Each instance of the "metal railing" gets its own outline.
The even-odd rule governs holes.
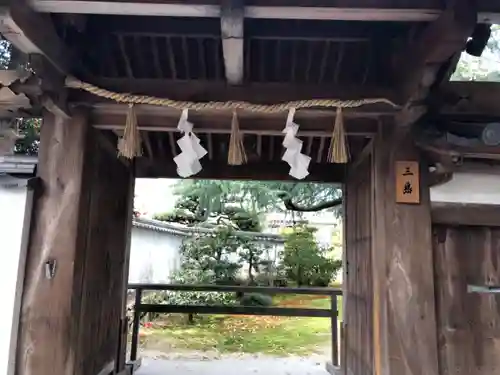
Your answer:
[[[135,291],[135,299],[133,315],[130,360],[133,362],[137,360],[138,344],[141,315],[148,313],[157,313],[168,314],[172,313],[191,314],[215,314],[266,316],[305,317],[316,317],[329,318],[331,322],[332,365],[339,366],[339,350],[338,319],[338,297],[342,295],[342,290],[334,288],[295,288],[273,287],[233,286],[211,285],[186,285],[164,284],[130,284],[127,289]],[[228,306],[216,305],[191,305],[157,304],[141,303],[144,291],[215,292],[238,293],[258,293],[271,296],[287,294],[330,296],[330,309],[313,308],[269,307],[232,305]]]

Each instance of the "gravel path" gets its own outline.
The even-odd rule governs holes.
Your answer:
[[[181,375],[230,375],[234,374],[241,375],[328,375],[325,366],[325,357],[318,355],[305,358],[292,356],[284,358],[273,357],[262,355],[221,355],[214,353],[199,352],[172,354],[167,357],[164,353],[156,352],[141,353],[143,359],[141,367],[136,375],[166,375],[170,374]]]
[[[328,375],[324,364],[309,359],[293,358],[239,358],[225,358],[217,360],[196,361],[192,360],[169,360],[144,358],[141,367],[136,375],[167,375],[171,374],[180,375],[230,375],[234,374],[241,375]]]

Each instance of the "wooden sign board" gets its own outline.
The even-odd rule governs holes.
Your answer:
[[[396,161],[396,203],[415,204],[420,204],[420,188],[419,167],[419,163],[414,161]]]

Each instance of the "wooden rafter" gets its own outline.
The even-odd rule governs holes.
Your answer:
[[[471,36],[477,21],[477,10],[474,0],[456,0],[443,12],[437,20],[429,24],[415,40],[407,45],[394,60],[394,69],[397,74],[397,81],[402,83],[402,93],[409,99],[418,100],[427,95],[428,88],[435,83],[439,69],[457,53],[461,52],[464,48],[468,38]]]
[[[474,145],[457,145],[441,139],[424,139],[418,141],[417,144],[420,148],[436,158],[448,158],[454,162],[459,162],[464,159],[479,159],[500,160],[500,151],[498,146]]]
[[[169,144],[172,154],[173,157],[177,156],[177,151],[175,143],[175,138],[172,132],[169,132],[168,134]]]
[[[262,157],[262,135],[258,134],[257,135],[257,142],[256,149],[257,155],[259,158],[260,160]]]
[[[436,2],[436,8],[422,8],[417,2],[411,7],[396,7],[382,1],[380,7],[374,8],[373,1],[359,0],[349,8],[336,6],[321,6],[300,6],[298,2],[293,6],[268,6],[266,2],[262,2],[258,5],[249,6],[245,7],[245,17],[249,18],[272,19],[301,19],[324,20],[371,21],[426,22],[435,20],[441,15],[440,3]],[[101,14],[159,16],[194,17],[210,17],[215,18],[220,16],[220,6],[215,2],[208,1],[204,4],[188,4],[184,1],[170,1],[164,4],[154,0],[138,1],[81,0],[32,0],[33,5],[37,11],[54,13]],[[484,4],[478,16],[478,22],[498,23],[500,19],[500,11],[495,4],[490,5],[491,2],[483,2]]]
[[[426,28],[395,57],[393,69],[396,73],[395,80],[399,85],[401,96],[408,103],[404,110],[397,117],[397,123],[401,126],[408,126],[414,123],[427,112],[427,107],[420,104],[416,105],[411,104],[423,100],[428,96],[430,88],[438,86],[443,79],[449,78],[447,74],[440,76],[440,71],[464,49],[467,41],[471,35],[477,22],[477,9],[475,0],[457,0],[450,3],[447,9],[435,21],[430,23]]]
[[[275,137],[271,136],[272,137],[268,137],[269,143],[269,159],[271,162],[274,158],[275,152]]]
[[[317,158],[316,162],[319,163],[321,163],[323,158],[323,152],[325,147],[325,143],[326,143],[325,137],[320,137],[320,142],[317,154]]]
[[[500,118],[500,109],[498,105],[500,98],[500,85],[496,82],[449,82],[442,85],[439,89],[432,92],[428,100],[430,106],[437,112],[447,115],[461,116],[465,119],[474,117],[475,121],[480,121],[480,119],[486,117],[489,121]]]
[[[198,39],[197,42],[198,51],[199,57],[199,61],[201,69],[201,79],[206,79],[207,77],[207,64],[205,56],[203,44],[205,42],[201,39]]]
[[[72,65],[73,60],[71,50],[67,49],[63,42],[58,36],[49,15],[36,13],[29,6],[26,0],[11,1],[0,0],[0,32],[4,38],[11,42],[15,49],[29,56],[30,69],[36,73],[36,82],[31,83],[39,87],[31,92],[38,91],[36,95],[31,95],[30,99],[56,115],[68,119],[71,115],[66,101],[67,91],[64,87],[64,78],[76,67]]]
[[[158,151],[158,154],[160,158],[165,158],[167,157],[163,142],[163,138],[158,136],[156,138],[156,143]],[[172,153],[173,154],[175,153],[175,147],[171,147]],[[175,155],[172,156],[176,157],[175,156]]]
[[[207,134],[207,147],[208,157],[211,161],[213,158],[213,153],[214,155],[213,146],[212,136],[211,134]]]
[[[141,132],[141,138],[143,142],[144,146],[147,151],[147,155],[149,159],[152,159],[154,156],[150,138],[148,132]]]
[[[71,65],[70,60],[71,55],[57,35],[52,23],[47,15],[36,13],[27,5],[26,0],[9,1],[5,0],[0,0],[0,33],[16,47],[17,49],[26,54],[36,54],[43,55],[58,70],[62,73],[68,73]]]
[[[312,150],[313,140],[314,140],[313,137],[309,137],[307,138],[306,155],[310,155]]]
[[[172,75],[172,79],[177,79],[177,71],[174,56],[173,50],[170,38],[166,38],[165,42],[166,42],[167,53],[169,61],[169,63]]]

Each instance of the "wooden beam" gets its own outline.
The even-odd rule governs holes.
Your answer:
[[[224,0],[221,9],[221,29],[222,47],[224,60],[226,80],[230,84],[234,85],[242,83],[244,76],[244,0]]]
[[[458,145],[448,142],[443,139],[437,139],[433,140],[429,139],[422,139],[417,141],[418,147],[437,158],[441,157],[444,158],[446,157],[457,162],[464,158],[481,159],[500,160],[500,149],[498,146],[462,145]]]
[[[179,111],[163,107],[140,105],[136,110],[139,131],[176,132],[180,113]],[[238,115],[242,134],[253,134],[283,136],[282,130],[285,124],[287,114],[260,115],[250,112],[241,111]],[[300,124],[299,135],[313,137],[331,137],[335,117],[335,113],[331,111],[302,110],[297,112],[295,119]],[[217,111],[199,112],[191,111],[188,118],[194,123],[195,132],[210,134],[229,134],[231,130],[231,112],[221,112]],[[92,113],[92,123],[95,128],[106,130],[123,130],[126,122],[126,116],[127,106],[119,104],[102,104],[93,108]],[[360,114],[347,109],[344,114],[347,134],[352,136],[369,137],[373,136],[377,130],[377,118],[365,118]]]
[[[432,205],[432,220],[433,224],[443,224],[457,226],[463,225],[468,226],[479,226],[500,227],[500,205],[456,203],[450,203],[434,202]]]
[[[419,8],[417,3],[413,8],[392,7],[384,3],[378,8],[373,8],[373,2],[363,1],[355,1],[351,7],[324,6],[325,2],[318,6],[302,6],[297,2],[296,6],[277,6],[255,5],[245,7],[245,18],[272,19],[296,19],[329,20],[396,22],[429,22],[437,19],[441,13],[440,4],[436,4],[436,8]],[[74,0],[31,0],[34,7],[37,11],[51,13],[102,14],[149,16],[196,17],[208,17],[215,18],[220,16],[220,6],[216,3],[208,1],[204,4],[185,4],[185,2],[175,2],[161,3],[152,0],[146,1],[138,1]],[[488,3],[478,15],[478,22],[495,23],[500,23],[500,11]]]
[[[406,46],[395,56],[393,68],[395,75],[395,80],[398,84],[401,97],[408,103],[398,116],[396,123],[400,126],[411,126],[421,118],[427,112],[428,108],[419,103],[428,96],[430,88],[438,86],[444,81],[449,79],[450,64],[459,61],[455,58],[465,47],[467,41],[473,31],[477,21],[477,9],[475,0],[457,0],[450,3],[438,19],[430,23],[414,41]],[[445,67],[447,72],[442,74]]]
[[[61,117],[67,120],[71,119],[71,114],[67,104],[67,97],[68,91],[65,87],[64,83],[65,79],[65,75],[58,70],[54,65],[50,63],[44,55],[37,55],[29,55],[29,66],[36,74],[38,88],[41,92],[40,96],[36,98],[44,108],[51,112],[57,117]]]
[[[477,21],[477,9],[473,0],[455,0],[449,6],[434,22],[430,23],[414,41],[403,48],[395,58],[393,67],[397,83],[401,81],[401,92],[404,98],[411,101],[420,100],[426,96],[429,88],[436,83],[438,71],[452,57],[463,50],[469,37],[471,36]]]
[[[32,5],[35,10],[46,13],[91,14],[101,14],[147,16],[195,17],[208,17],[215,18],[220,16],[220,6],[216,5],[193,5],[180,3],[169,3],[163,4],[153,0],[144,2],[112,1],[103,1],[99,0],[89,1],[48,0],[47,0],[31,0]]]
[[[285,163],[279,162],[260,162],[250,163],[240,166],[231,166],[227,165],[227,160],[207,160],[203,159],[201,163],[203,167],[202,171],[197,175],[192,178],[197,179],[224,179],[273,181],[274,180],[295,180],[288,174],[289,168]],[[170,158],[165,160],[157,159],[152,163],[144,158],[136,159],[136,178],[178,178],[176,165]],[[310,182],[340,183],[344,182],[346,166],[339,164],[312,164],[310,168],[310,175],[303,181]]]
[[[255,103],[268,104],[307,99],[335,99],[346,100],[368,98],[387,98],[397,104],[398,99],[394,91],[388,88],[365,85],[361,86],[353,85],[327,85],[280,83],[252,83],[235,86],[228,86],[225,82],[161,80],[149,79],[94,79],[91,83],[111,91],[153,96],[181,101],[245,101]],[[82,91],[72,90],[69,100],[76,103],[97,103],[103,100]],[[381,109],[384,113],[397,111],[397,108],[386,104],[376,104],[359,107],[355,110],[372,110]]]
[[[70,68],[70,55],[57,35],[49,16],[41,14],[35,12],[26,4],[26,0],[19,0],[15,1],[10,1],[11,6],[6,6],[0,7],[0,33],[18,49],[24,53],[29,54],[39,54],[45,56],[48,61],[62,73],[67,73]]]
[[[500,108],[498,105],[500,98],[500,85],[496,82],[449,82],[444,84],[437,90],[433,90],[428,99],[429,105],[441,114],[454,116],[458,120],[462,117],[465,121],[470,120],[476,122],[481,122],[481,117],[487,117],[483,122],[492,122],[495,118],[500,119]]]

